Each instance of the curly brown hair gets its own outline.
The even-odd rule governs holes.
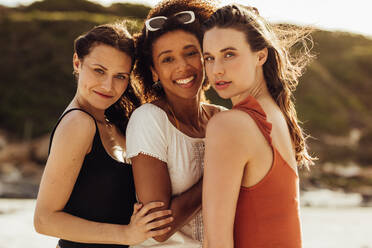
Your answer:
[[[290,131],[291,139],[295,149],[296,160],[299,165],[312,165],[315,158],[308,154],[306,142],[306,136],[299,124],[294,104],[294,98],[293,93],[305,68],[314,56],[310,52],[309,45],[313,44],[310,34],[313,30],[310,28],[304,28],[287,25],[271,25],[262,18],[256,8],[239,5],[228,5],[217,10],[203,25],[203,30],[207,31],[215,27],[224,28],[232,28],[244,33],[247,41],[253,51],[257,51],[268,48],[268,56],[267,60],[263,66],[263,70],[268,89],[271,95],[283,113]],[[297,53],[290,52],[294,47]]]
[[[127,54],[132,59],[132,69],[135,61],[134,44],[134,40],[127,30],[125,22],[115,22],[117,23],[99,25],[93,28],[86,33],[81,35],[74,40],[74,51],[80,60],[83,60],[91,51],[94,46],[98,44],[104,44],[115,48]],[[125,135],[127,125],[130,116],[136,107],[140,106],[140,100],[135,93],[134,89],[130,80],[129,81],[127,88],[121,97],[112,105],[107,109],[105,111],[106,118],[119,129],[121,133]],[[77,78],[78,75],[74,74]]]
[[[158,99],[164,97],[164,91],[162,88],[154,87],[154,84],[150,67],[153,66],[152,50],[152,46],[159,37],[168,32],[176,30],[183,30],[196,36],[201,46],[202,43],[203,33],[201,29],[201,24],[211,16],[216,8],[216,2],[212,0],[166,0],[157,4],[149,13],[146,19],[149,19],[156,16],[165,16],[170,19],[161,29],[153,32],[146,32],[145,24],[142,29],[138,34],[134,35],[136,51],[136,63],[133,71],[135,86],[140,94],[143,102],[150,102]],[[175,14],[182,11],[194,11],[196,20],[192,23],[184,25],[180,23],[174,18],[172,18]],[[206,78],[203,84],[203,92],[208,86]]]

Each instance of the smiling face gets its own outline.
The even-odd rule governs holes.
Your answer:
[[[160,80],[167,97],[178,97],[188,99],[197,97],[205,77],[204,75],[200,44],[196,36],[187,32],[180,30],[176,30],[167,33],[158,38],[153,45],[152,53],[154,66],[151,69],[154,81]]]
[[[254,91],[262,81],[262,67],[266,60],[267,56],[267,48],[256,52],[253,52],[247,41],[244,33],[232,28],[219,28],[215,27],[205,32],[203,43],[205,65],[207,76],[209,81],[217,92],[219,96],[226,99],[231,98],[233,103]]]
[[[103,44],[98,44],[93,46],[89,54],[85,56],[83,60],[78,59],[78,57],[75,53],[73,62],[75,71],[78,73],[78,83],[77,96],[84,104],[88,104],[93,107],[100,110],[105,110],[117,101],[125,91],[128,85],[132,61],[130,57],[125,53],[113,47]]]

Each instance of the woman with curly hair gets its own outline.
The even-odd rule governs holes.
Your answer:
[[[166,233],[170,230],[166,228],[152,230],[171,222],[170,211],[157,211],[149,215],[149,210],[155,210],[164,204],[160,202],[153,202],[146,205],[136,203],[135,191],[131,166],[122,158],[125,151],[125,131],[130,114],[140,103],[130,83],[130,75],[134,61],[134,42],[123,23],[99,25],[76,39],[74,45],[73,67],[77,80],[76,94],[59,119],[51,135],[49,154],[39,190],[34,218],[34,225],[37,232],[60,238],[57,247],[64,248],[82,247],[87,248],[98,247],[102,248],[127,247],[141,242],[148,238]],[[169,216],[161,221],[155,219],[165,216]]]
[[[208,79],[221,98],[231,99],[234,109],[216,114],[209,122],[207,127],[203,195],[203,215],[205,223],[205,247],[212,248],[275,247],[298,248],[302,246],[299,212],[299,183],[297,169],[298,165],[310,165],[314,159],[307,152],[304,133],[299,126],[292,98],[292,92],[297,85],[303,69],[311,58],[306,45],[307,31],[293,28],[271,26],[259,14],[257,9],[235,5],[229,5],[216,11],[204,24],[205,33],[203,43],[204,57]],[[296,43],[299,50],[301,43],[305,48],[296,52],[306,51],[293,57],[289,50]]]
[[[160,201],[165,202],[164,209],[171,208],[174,221],[170,224],[171,232],[147,241],[140,247],[185,247],[189,248],[201,246],[203,229],[201,213],[201,201],[205,130],[208,120],[223,108],[203,102],[203,92],[207,84],[204,71],[201,47],[202,34],[201,25],[214,11],[214,6],[210,1],[187,0],[171,0],[162,2],[150,11],[141,32],[136,39],[137,62],[135,66],[134,73],[140,91],[146,103],[133,112],[127,127],[127,157],[131,159],[137,195],[140,202],[147,203],[153,201]]]

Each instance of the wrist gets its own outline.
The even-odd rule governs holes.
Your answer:
[[[115,244],[126,245],[133,245],[130,239],[132,236],[130,232],[131,232],[129,226],[130,225],[115,225],[114,236],[114,240]]]

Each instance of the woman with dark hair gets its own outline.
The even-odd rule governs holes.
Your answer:
[[[259,14],[257,9],[235,5],[230,5],[217,10],[204,24],[205,33],[203,43],[204,58],[208,79],[221,98],[232,100],[233,109],[215,115],[209,122],[207,127],[203,193],[203,212],[206,240],[204,247],[214,248],[267,247],[275,247],[298,248],[302,246],[299,212],[299,190],[297,165],[311,165],[314,159],[307,152],[304,133],[299,126],[292,98],[292,92],[297,85],[303,69],[311,57],[306,45],[309,31],[290,28],[270,26]],[[294,58],[288,50],[295,44],[304,46],[303,53]]]
[[[43,234],[61,238],[57,247],[63,248],[82,247],[127,247],[141,242],[147,238],[164,234],[170,230],[166,228],[153,230],[171,222],[170,211],[157,211],[149,215],[149,211],[165,205],[160,202],[153,202],[146,205],[136,204],[135,190],[131,166],[125,163],[123,156],[125,152],[125,131],[130,114],[140,103],[133,90],[129,78],[134,62],[134,42],[123,23],[97,26],[75,40],[73,61],[74,73],[77,79],[77,90],[75,96],[58,121],[51,136],[49,155],[40,186],[34,218],[34,224],[36,231]],[[161,221],[156,218],[169,216]]]
[[[187,0],[171,0],[162,2],[150,11],[142,31],[137,37],[136,42],[137,60],[134,71],[138,86],[146,103],[134,111],[128,124],[127,133],[127,157],[131,159],[137,195],[140,202],[161,201],[165,203],[164,209],[171,208],[174,221],[170,224],[171,228],[170,232],[145,242],[139,247],[157,247],[192,248],[201,246],[203,229],[201,213],[201,201],[205,130],[207,121],[222,108],[203,102],[203,91],[207,84],[204,71],[201,49],[202,32],[200,23],[206,20],[214,11],[214,5],[209,1]]]

